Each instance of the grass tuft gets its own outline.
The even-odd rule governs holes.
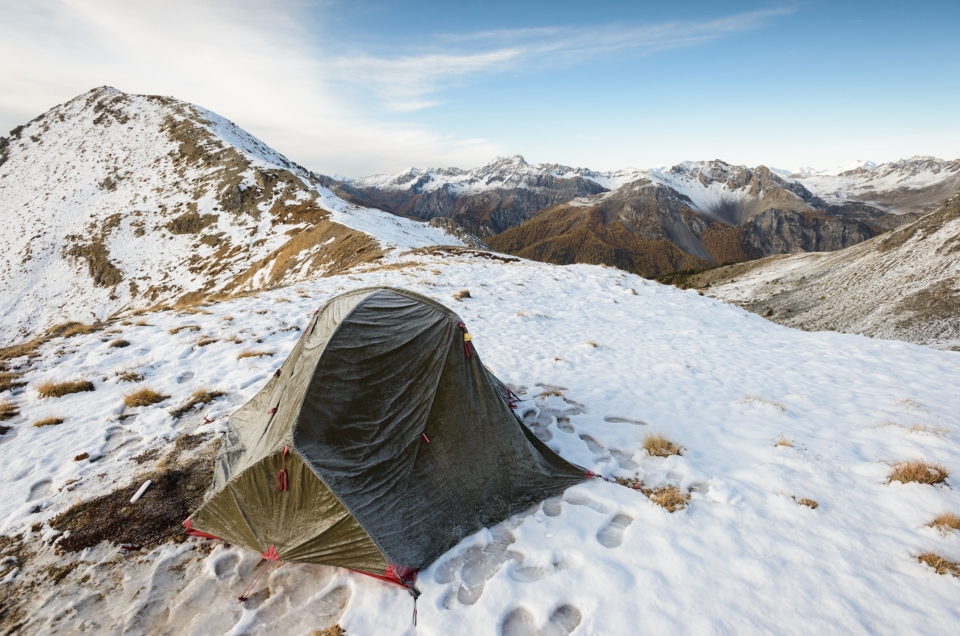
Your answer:
[[[197,389],[190,397],[184,405],[171,412],[175,418],[179,418],[197,406],[209,403],[219,397],[226,395],[226,392],[204,389]]]
[[[109,348],[124,348],[130,346],[130,344],[127,340],[123,339],[117,339],[110,342]]]
[[[946,534],[953,530],[960,531],[960,516],[952,513],[944,513],[935,518],[928,526],[938,528],[942,533]]]
[[[797,504],[809,507],[812,509],[816,509],[820,506],[816,501],[808,498],[804,498],[798,499],[795,497],[793,497]]]
[[[944,482],[949,475],[947,469],[941,464],[931,464],[919,459],[904,461],[894,462],[892,470],[888,476],[888,481],[898,481],[904,483],[914,482],[931,485]]]
[[[65,418],[58,417],[54,416],[50,416],[33,422],[32,427],[40,427],[53,426],[61,424],[65,421]]]
[[[238,360],[246,358],[254,357],[273,356],[274,352],[270,351],[260,350],[247,350],[242,352],[238,356]]]
[[[689,494],[682,493],[676,486],[668,486],[652,490],[642,491],[654,503],[664,508],[671,513],[685,508],[690,498]]]
[[[673,455],[680,455],[683,447],[673,442],[660,432],[647,434],[644,438],[643,447],[650,456],[667,457]]]
[[[172,335],[176,335],[182,331],[186,330],[193,331],[199,331],[200,327],[197,325],[183,325],[181,326],[172,328],[167,331]]]
[[[149,388],[143,388],[134,392],[124,395],[124,401],[127,407],[144,407],[159,403],[164,401],[170,397],[159,393]]]
[[[143,380],[145,376],[143,374],[132,371],[123,371],[116,374],[121,382],[139,382]]]
[[[777,439],[775,446],[778,447],[793,447],[793,441],[782,436]]]
[[[0,392],[11,390],[24,386],[25,382],[18,382],[22,375],[18,373],[0,373]]]
[[[196,344],[197,347],[203,347],[215,343],[220,340],[216,338],[206,337],[201,337]]]
[[[18,410],[15,404],[6,400],[0,401],[0,421],[11,419],[19,414]]]
[[[76,380],[78,381],[55,382],[49,381],[39,384],[36,389],[41,398],[60,397],[73,393],[86,392],[90,392],[95,390],[93,383],[85,380]]]
[[[315,631],[311,632],[310,636],[345,636],[347,632],[338,624],[331,627],[327,628],[323,630]]]
[[[55,326],[49,329],[45,334],[50,338],[61,337],[68,338],[77,335],[81,335],[95,332],[100,328],[95,325],[89,325],[77,322],[67,322]]]
[[[932,567],[938,574],[943,575],[950,574],[956,577],[960,577],[960,564],[952,562],[937,554],[931,551],[922,554],[917,557],[918,561]]]
[[[453,294],[453,298],[458,301],[462,302],[464,298],[472,298],[470,291],[467,289],[463,289]]]

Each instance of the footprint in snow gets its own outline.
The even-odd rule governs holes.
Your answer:
[[[501,626],[501,636],[566,636],[572,633],[580,623],[582,619],[582,614],[578,609],[570,605],[562,605],[551,613],[546,622],[538,628],[534,617],[530,611],[522,607],[515,608],[505,616]]]
[[[636,419],[629,418],[617,416],[611,416],[609,415],[604,417],[604,421],[610,423],[627,423],[642,426],[648,425],[648,423],[644,421]]]
[[[605,547],[610,548],[615,548],[620,546],[622,542],[625,529],[633,522],[633,518],[627,515],[621,513],[616,515],[604,526],[599,530],[596,537],[598,542]]]
[[[562,511],[562,500],[556,497],[545,500],[542,504],[542,509],[545,515],[548,516],[555,517],[560,515]]]
[[[112,427],[106,431],[105,445],[100,452],[101,455],[106,455],[114,452],[126,446],[140,442],[144,438],[134,433],[126,430],[121,427]]]
[[[214,578],[221,579],[230,574],[235,573],[239,560],[238,554],[228,553],[217,557],[212,564]]]
[[[508,552],[508,557],[512,558],[517,564],[507,572],[511,579],[520,582],[535,582],[543,579],[578,565],[575,559],[572,559],[561,556],[553,559],[548,563],[540,564],[530,564],[524,565],[525,556],[517,552]]]
[[[32,485],[29,491],[27,501],[30,502],[45,497],[50,491],[51,480],[45,479]]]

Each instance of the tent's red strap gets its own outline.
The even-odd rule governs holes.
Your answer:
[[[192,524],[192,520],[188,517],[182,524],[186,530],[186,534],[190,536],[196,536],[204,538],[213,539],[222,541],[224,540],[214,535],[210,534],[197,530],[193,529]]]
[[[409,589],[416,581],[418,570],[412,570],[403,566],[389,564],[383,575],[379,575],[359,570],[350,570],[355,572]]]

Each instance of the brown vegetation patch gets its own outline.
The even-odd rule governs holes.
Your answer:
[[[206,337],[201,337],[196,344],[197,347],[203,347],[215,343],[220,340],[216,338]]]
[[[33,555],[29,550],[22,536],[12,536],[0,535],[0,580],[2,580],[15,569],[23,571],[27,563]],[[23,599],[23,595],[4,592],[0,597],[0,634],[21,634],[27,621],[27,614],[20,605]]]
[[[311,632],[310,636],[345,636],[347,632],[338,624],[331,627],[327,628],[323,630],[315,631]]]
[[[32,427],[40,427],[53,426],[61,424],[65,421],[65,418],[58,417],[54,416],[50,416],[33,422]]]
[[[274,352],[270,351],[260,350],[247,350],[242,352],[238,356],[238,360],[246,358],[254,357],[273,356]]]
[[[943,575],[949,574],[960,578],[960,564],[952,562],[937,554],[931,551],[922,554],[917,557],[918,561],[932,567],[938,574]]]
[[[116,374],[121,382],[139,382],[144,379],[144,375],[133,371],[123,371]]]
[[[680,455],[683,447],[673,442],[660,432],[647,434],[644,438],[643,447],[650,456],[667,457],[673,455]]]
[[[470,291],[467,289],[463,289],[453,294],[453,298],[458,301],[462,302],[463,298],[472,298]]]
[[[11,419],[19,414],[17,407],[12,401],[4,400],[0,402],[0,421]]]
[[[90,325],[78,322],[67,322],[56,325],[47,330],[45,335],[49,338],[54,338],[59,337],[68,338],[74,336],[87,334],[95,332],[99,330],[98,325]]]
[[[176,335],[182,331],[187,330],[193,332],[200,331],[201,328],[197,325],[182,325],[184,326],[175,327],[168,330],[171,335]]]
[[[124,401],[127,407],[135,408],[136,407],[144,407],[159,403],[164,401],[170,397],[159,393],[149,388],[143,388],[134,392],[124,395]]]
[[[895,462],[888,477],[888,481],[898,481],[904,483],[914,482],[931,485],[944,482],[949,475],[948,471],[942,464],[928,463],[923,460],[916,459],[907,461]]]
[[[25,386],[26,382],[17,382],[23,375],[18,373],[0,373],[0,392],[9,391]]]
[[[205,436],[182,436],[165,462],[155,470],[137,476],[133,481],[109,494],[78,504],[51,520],[50,526],[63,532],[70,531],[70,536],[59,539],[57,546],[61,551],[72,552],[94,546],[103,541],[144,549],[172,540],[179,542],[186,538],[182,523],[200,504],[213,476],[213,460],[218,444],[214,444],[201,455],[180,462],[180,453],[190,450],[209,438]],[[152,481],[151,485],[136,503],[130,503],[131,497],[147,479]],[[182,443],[184,437],[194,438]]]
[[[118,339],[110,342],[110,348],[124,348],[130,346],[130,342],[126,340],[122,339]]]
[[[808,498],[804,498],[798,499],[794,496],[793,498],[799,506],[800,505],[809,507],[812,509],[816,509],[820,506],[816,501]]]
[[[95,390],[93,383],[86,380],[78,380],[76,381],[56,382],[48,381],[40,384],[35,388],[41,398],[60,397],[73,393],[86,392],[90,392]]]
[[[689,494],[683,493],[675,486],[669,486],[651,490],[640,489],[653,503],[654,503],[666,509],[671,513],[685,508],[690,498]]]
[[[960,531],[960,516],[952,513],[944,513],[935,518],[929,525],[938,528],[941,532],[945,534],[953,530]]]
[[[782,435],[776,440],[775,446],[780,447],[793,447],[793,441],[789,439],[782,436]]]
[[[171,412],[171,414],[177,419],[193,409],[197,406],[206,404],[211,402],[219,397],[226,395],[226,393],[221,391],[205,389],[197,389],[190,397],[184,405]]]
[[[93,242],[85,245],[76,244],[65,253],[72,257],[85,260],[88,265],[88,271],[93,281],[95,286],[106,287],[115,286],[123,280],[123,274],[110,260],[110,254],[103,242]],[[75,235],[66,238],[79,239]]]

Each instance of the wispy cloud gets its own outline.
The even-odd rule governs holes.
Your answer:
[[[794,9],[787,7],[736,14],[703,21],[678,21],[649,25],[608,24],[585,27],[533,28],[439,35],[434,44],[417,53],[392,56],[357,55],[333,58],[329,67],[334,77],[342,82],[361,82],[374,87],[389,109],[405,111],[418,110],[435,104],[429,96],[477,77],[496,73],[534,71],[588,62],[603,56],[625,54],[644,55],[663,50],[692,46],[762,28],[778,17],[793,13]]]
[[[325,53],[313,28],[323,28],[323,13],[311,21],[303,20],[304,0],[275,0],[268,5],[252,0],[166,0],[162,2],[130,2],[126,0],[0,0],[0,126],[4,131],[92,87],[107,84],[125,91],[172,95],[205,106],[237,122],[295,160],[318,170],[354,175],[415,165],[477,165],[503,150],[490,140],[458,137],[403,120],[399,112],[424,109],[442,99],[443,90],[502,72],[526,73],[630,51],[639,54],[700,43],[761,28],[790,9],[750,12],[699,22],[676,22],[642,26],[613,25],[578,28],[539,28],[436,35],[429,44],[400,49],[396,55],[375,54],[366,49],[347,55]]]

